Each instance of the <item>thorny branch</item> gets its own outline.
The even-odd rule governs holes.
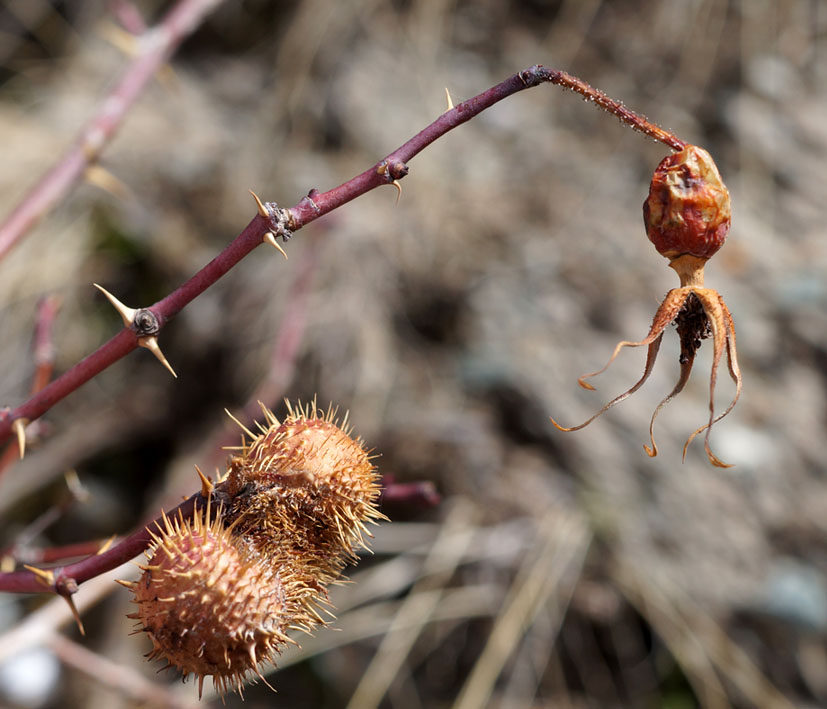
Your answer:
[[[235,239],[208,264],[173,292],[148,308],[157,321],[158,331],[188,304],[261,244],[279,235],[286,242],[298,229],[375,188],[396,183],[408,173],[407,162],[439,138],[498,102],[525,89],[549,83],[573,90],[636,129],[676,150],[683,148],[685,143],[587,84],[565,73],[535,65],[448,110],[407,142],[359,175],[324,193],[313,190],[294,207],[284,210],[272,202],[261,204],[256,197],[258,213]],[[134,326],[125,328],[107,342],[17,408],[0,412],[0,444],[11,435],[13,421],[22,418],[35,420],[60,400],[137,347],[140,334]],[[79,584],[137,555],[149,545],[151,535],[142,528],[106,552],[63,567],[53,568],[51,584],[29,571],[19,571],[0,575],[0,590],[23,592],[49,591],[70,593]],[[199,495],[194,495],[169,513],[190,514]]]
[[[510,77],[504,81],[447,111],[399,148],[359,175],[324,193],[313,190],[291,209],[282,209],[272,202],[268,202],[237,237],[217,256],[196,274],[174,291],[148,308],[157,320],[159,330],[189,303],[220,278],[273,233],[286,241],[298,229],[375,188],[392,183],[408,174],[407,162],[440,137],[500,101],[520,91],[545,83],[551,83],[576,91],[637,129],[675,149],[682,148],[686,144],[666,131],[654,125],[583,82],[565,73],[536,65]],[[9,438],[13,421],[22,417],[33,421],[73,391],[137,347],[139,335],[134,329],[126,328],[17,408],[0,412],[0,444]]]
[[[156,72],[166,62],[182,41],[198,27],[205,16],[219,4],[222,0],[180,0],[157,25],[136,39],[137,53],[117,84],[100,104],[100,108],[81,131],[74,144],[40,180],[0,226],[0,261],[35,223],[53,208],[83,176],[86,169],[95,162],[103,149],[113,137],[132,105]]]
[[[118,566],[132,559],[146,549],[151,540],[150,530],[161,528],[163,517],[159,518],[140,528],[107,551],[93,555],[69,565],[54,567],[44,571],[52,576],[51,581],[30,571],[17,571],[0,574],[0,590],[5,591],[22,593],[55,592],[61,595],[70,595],[75,591],[71,590],[62,593],[61,589],[77,589],[78,585]],[[197,493],[166,513],[168,517],[180,514],[186,517],[192,514],[196,504],[200,502],[202,507],[207,505],[200,493]]]

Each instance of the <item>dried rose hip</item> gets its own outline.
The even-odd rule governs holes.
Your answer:
[[[665,158],[655,170],[647,199],[643,205],[644,220],[648,237],[662,255],[671,259],[687,254],[704,259],[711,257],[723,244],[729,231],[731,220],[730,197],[716,166],[708,152],[696,146],[688,145],[684,149]]]
[[[689,379],[696,353],[703,339],[711,337],[713,341],[713,355],[710,379],[709,421],[693,432],[684,445],[684,457],[691,441],[702,432],[706,432],[704,444],[709,461],[715,466],[730,467],[711,452],[709,444],[709,433],[713,425],[731,411],[740,396],[742,381],[737,359],[735,329],[730,311],[717,291],[704,287],[704,264],[722,246],[729,229],[731,218],[729,194],[710,155],[704,149],[688,145],[665,159],[655,169],[648,197],[643,206],[647,235],[661,254],[670,259],[669,265],[680,277],[680,287],[669,291],[657,311],[647,336],[639,341],[621,341],[615,348],[608,362],[602,369],[582,376],[578,381],[583,388],[594,389],[587,379],[605,371],[624,347],[648,346],[648,353],[643,375],[632,387],[609,402],[583,424],[565,428],[552,419],[552,423],[561,431],[579,430],[639,389],[651,374],[665,330],[670,323],[676,324],[681,346],[679,379],[671,392],[656,408],[650,422],[650,445],[643,446],[651,457],[658,455],[653,432],[655,419],[662,408],[682,391]],[[735,394],[725,412],[715,415],[714,397],[718,367],[725,352],[727,357],[729,373],[735,384]]]

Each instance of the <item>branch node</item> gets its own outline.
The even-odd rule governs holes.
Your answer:
[[[389,160],[384,160],[378,165],[376,169],[377,174],[384,177],[386,184],[391,184],[395,181],[405,177],[409,172],[409,167],[403,162],[397,159]]]
[[[252,190],[248,190],[256,202],[258,215],[267,220],[270,227],[269,231],[273,234],[274,238],[280,236],[285,242],[291,238],[293,225],[292,216],[289,210],[280,208],[276,202],[263,202]]]
[[[409,166],[403,162],[398,160],[395,160],[388,164],[388,170],[390,177],[394,180],[398,180],[404,178],[409,172]]]
[[[157,336],[160,331],[161,326],[157,317],[152,311],[146,308],[142,308],[137,310],[132,324],[132,328],[139,337],[152,337]]]
[[[322,213],[317,204],[312,199],[320,193],[316,188],[310,190],[308,194],[302,199],[297,207],[301,207],[306,204],[310,205],[317,216]]]

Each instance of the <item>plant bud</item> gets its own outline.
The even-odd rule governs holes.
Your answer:
[[[731,224],[731,211],[729,194],[714,162],[708,152],[696,146],[689,145],[684,149],[665,158],[655,170],[647,199],[643,205],[644,220],[648,236],[660,254],[671,259],[687,254],[704,259],[711,257],[724,243]]]

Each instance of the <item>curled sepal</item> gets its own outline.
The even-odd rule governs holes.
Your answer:
[[[672,401],[684,388],[689,379],[694,359],[694,352],[687,354],[681,358],[681,370],[679,379],[672,391],[659,403],[651,417],[649,431],[651,446],[644,444],[644,448],[647,454],[651,457],[656,457],[658,452],[654,437],[654,424],[657,417],[663,407]]]
[[[739,400],[742,388],[742,379],[737,359],[736,338],[733,319],[728,308],[719,294],[714,291],[710,291],[711,295],[708,300],[709,310],[718,315],[717,322],[711,318],[713,325],[713,336],[721,342],[715,346],[713,354],[713,362],[710,380],[710,417],[708,423],[700,427],[689,436],[683,448],[683,460],[685,458],[689,445],[696,436],[705,431],[704,448],[711,463],[718,467],[727,468],[733,466],[723,462],[716,456],[712,452],[709,445],[709,436],[713,425],[728,415]],[[736,390],[730,403],[724,411],[716,416],[714,412],[714,393],[717,377],[717,371],[724,347],[724,340],[726,349],[728,369],[731,378],[735,384]],[[704,304],[705,310],[708,304]]]
[[[710,463],[719,467],[731,467],[712,453],[709,444],[709,433],[712,425],[727,415],[737,403],[742,387],[740,371],[737,360],[735,334],[732,316],[717,291],[694,285],[687,285],[670,291],[658,309],[647,337],[638,342],[623,341],[618,344],[608,362],[602,369],[579,378],[578,383],[589,390],[594,388],[585,380],[605,371],[623,347],[649,346],[643,375],[634,386],[608,403],[589,419],[578,426],[564,427],[550,419],[557,429],[566,432],[582,429],[599,416],[637,391],[648,378],[652,370],[666,326],[675,321],[681,344],[680,376],[672,391],[659,403],[651,417],[649,431],[651,445],[643,445],[649,457],[655,457],[658,451],[654,437],[654,423],[662,408],[673,400],[685,387],[689,379],[696,353],[703,339],[711,337],[713,341],[713,360],[710,376],[709,421],[690,436],[684,447],[684,459],[689,445],[696,436],[706,430],[705,450]],[[736,386],[734,398],[722,414],[715,416],[714,399],[718,367],[725,350],[730,374]],[[694,278],[696,283],[703,280]]]
[[[582,429],[615,405],[623,401],[640,388],[648,378],[653,367],[662,339],[662,331],[649,345],[644,372],[640,379],[629,389],[606,404],[596,413],[583,423],[572,427],[563,427],[552,418],[549,419],[557,429],[564,432],[570,432]],[[613,360],[621,347],[626,346],[639,346],[646,343],[642,341],[637,343],[620,342],[609,362]],[[583,381],[585,378],[604,371],[600,371],[589,375],[585,375],[578,380],[581,386],[588,389],[595,389]],[[608,363],[604,369],[609,366]]]
[[[585,380],[605,372],[624,347],[633,347],[648,346],[647,358],[643,374],[639,380],[629,389],[611,401],[585,422],[577,426],[571,427],[563,427],[551,418],[552,423],[558,430],[569,432],[582,429],[610,408],[621,402],[637,391],[645,382],[648,378],[654,365],[665,328],[674,320],[681,309],[686,296],[684,287],[670,291],[656,312],[647,337],[639,341],[622,341],[617,344],[606,365],[597,371],[581,376],[578,380],[579,385],[592,391],[594,387]]]

